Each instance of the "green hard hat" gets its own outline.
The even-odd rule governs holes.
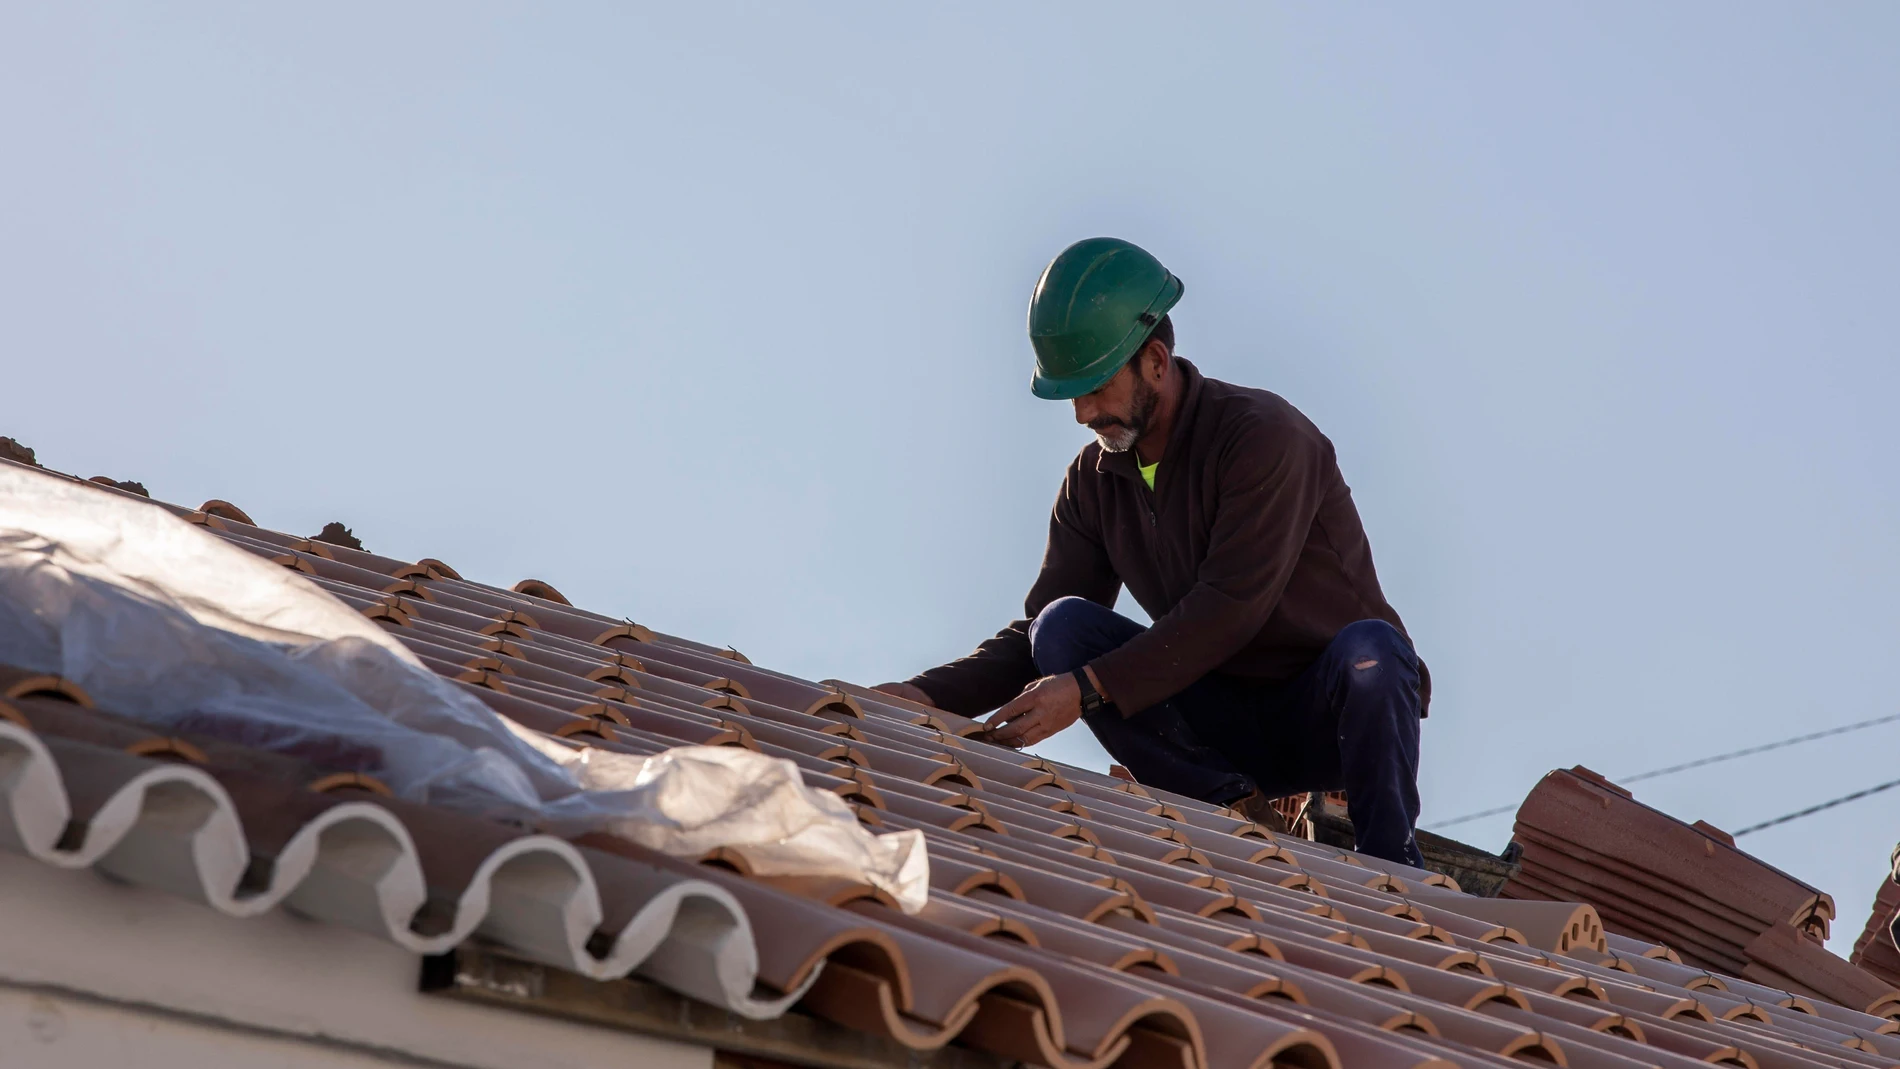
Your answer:
[[[1182,296],[1184,284],[1147,252],[1127,241],[1104,237],[1081,240],[1064,250],[1045,268],[1033,292],[1028,313],[1028,333],[1037,358],[1031,391],[1042,399],[1072,399],[1095,391],[1115,375],[1144,343],[1153,329]]]

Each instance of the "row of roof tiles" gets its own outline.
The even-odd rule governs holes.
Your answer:
[[[0,844],[57,867],[94,869],[195,900],[237,918],[282,906],[428,954],[441,953],[478,934],[526,957],[595,978],[624,976],[635,969],[684,978],[687,993],[748,1016],[776,1016],[790,999],[756,996],[756,978],[729,944],[752,947],[750,924],[740,903],[693,868],[660,856],[629,851],[620,856],[520,829],[390,797],[385,787],[362,775],[204,737],[158,737],[135,722],[92,708],[84,692],[56,678],[0,671],[6,699],[0,706],[0,751],[9,770],[1,803]],[[691,930],[674,929],[684,909],[696,918]]]
[[[980,742],[978,724],[837,681],[812,682],[756,666],[736,653],[574,607],[544,583],[502,588],[467,581],[441,561],[408,562],[258,528],[236,507],[212,501],[201,509],[167,508],[238,546],[301,572],[380,623],[427,663],[523,726],[588,745],[646,754],[680,743],[740,746],[792,759],[810,782],[849,799],[867,826],[921,829],[930,845],[932,898],[922,914],[907,917],[873,888],[836,881],[758,877],[739,850],[713,851],[694,866],[599,834],[573,842],[388,799],[344,762],[281,771],[282,758],[207,738],[157,740],[112,714],[78,708],[58,681],[12,678],[7,744],[42,747],[76,816],[46,845],[53,818],[41,816],[35,857],[106,866],[224,907],[275,902],[397,939],[448,941],[474,931],[525,956],[597,977],[634,968],[685,975],[695,966],[631,954],[631,927],[651,934],[665,894],[735,903],[756,949],[759,1005],[794,996],[803,1011],[925,1051],[949,1042],[1048,1066],[1477,1066],[1514,1058],[1601,1069],[1717,1062],[1755,1069],[1900,1065],[1900,1024],[1777,987],[1692,966],[1661,946],[1604,932],[1596,911],[1571,903],[1488,900],[1463,894],[1449,878],[1273,834],[1225,810]],[[162,854],[140,839],[160,826],[123,798],[140,777],[188,777],[205,798],[222,788],[248,860],[180,881],[175,860],[141,867],[104,859]],[[321,843],[356,821],[392,841],[399,826],[415,849],[409,897],[377,900],[375,924],[360,924],[366,892],[328,877]],[[555,908],[505,887],[508,873],[561,863],[586,888]],[[85,854],[97,811],[132,812],[117,846]],[[319,845],[300,878],[273,877],[290,842]],[[565,942],[538,926],[559,915]]]
[[[1636,801],[1629,792],[1582,768],[1545,776],[1519,810],[1513,839],[1522,851],[1521,868],[1502,890],[1506,897],[1529,899],[1572,898],[1593,903],[1611,929],[1667,945],[1692,964],[1881,1016],[1900,1015],[1900,991],[1894,984],[1824,950],[1836,908],[1831,896],[1737,849],[1731,835],[1701,821],[1690,825]]]

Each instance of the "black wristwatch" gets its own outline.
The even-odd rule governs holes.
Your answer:
[[[1106,704],[1105,700],[1095,688],[1084,669],[1078,668],[1072,673],[1080,688],[1082,713],[1086,716],[1097,712]]]

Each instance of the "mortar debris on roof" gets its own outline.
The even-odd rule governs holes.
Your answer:
[[[355,550],[364,550],[363,543],[352,531],[341,523],[333,521],[324,525],[320,532],[310,537],[311,541],[322,542]]]
[[[0,671],[0,749],[25,770],[0,786],[14,850],[180,893],[237,915],[281,904],[434,954],[478,937],[488,949],[611,984],[634,969],[744,1015],[777,1013],[776,1003],[924,1056],[948,1045],[1055,1069],[1282,1067],[1309,1069],[1496,1067],[1508,1059],[1584,1069],[1688,1068],[1710,1061],[1750,1069],[1870,1069],[1900,1064],[1900,992],[1820,947],[1834,909],[1829,898],[1737,850],[1719,832],[1674,821],[1581,769],[1551,774],[1518,816],[1524,861],[1496,899],[1465,894],[1453,878],[1266,831],[1229,810],[979,741],[981,724],[837,680],[811,681],[755,665],[739,652],[576,606],[539,579],[501,586],[466,580],[441,560],[408,561],[260,527],[229,501],[192,508],[155,503],[234,546],[294,570],[375,621],[435,670],[523,727],[606,749],[650,755],[681,744],[742,747],[793,761],[810,784],[843,797],[871,829],[920,829],[930,846],[931,898],[923,913],[908,917],[876,889],[842,880],[759,876],[741,848],[713,850],[694,865],[600,834],[574,841],[393,799],[344,755],[295,759],[205,737],[159,737],[54,677]],[[727,935],[752,941],[757,963],[741,975],[708,966],[695,986],[691,939],[661,940],[683,900],[702,901]],[[224,812],[222,850],[181,845],[137,817],[164,782]],[[401,877],[366,886],[324,831],[347,824],[384,846]],[[497,859],[539,857],[540,871]]]
[[[125,481],[117,480],[102,475],[92,477],[89,481],[95,483],[110,486],[143,497],[151,497],[148,491],[142,483],[135,481]]]
[[[34,450],[23,445],[10,437],[0,437],[0,459],[35,467],[39,467]]]

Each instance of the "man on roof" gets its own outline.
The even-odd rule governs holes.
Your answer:
[[[1071,401],[1076,419],[1096,434],[1070,464],[1053,509],[1042,567],[1020,618],[960,659],[879,690],[971,717],[990,711],[990,741],[1017,747],[1037,744],[1081,719],[1136,781],[1235,809],[1265,824],[1274,798],[1305,791],[1345,791],[1359,851],[1395,861],[1423,864],[1415,839],[1420,721],[1429,700],[1429,675],[1379,585],[1364,529],[1327,437],[1276,393],[1215,381],[1175,354],[1171,311],[1184,285],[1147,252],[1123,240],[1093,237],[1068,247],[1045,268],[1029,303],[1028,330],[1037,361],[1031,387],[1038,398]],[[1155,622],[1147,628],[1112,610],[1123,584]]]

